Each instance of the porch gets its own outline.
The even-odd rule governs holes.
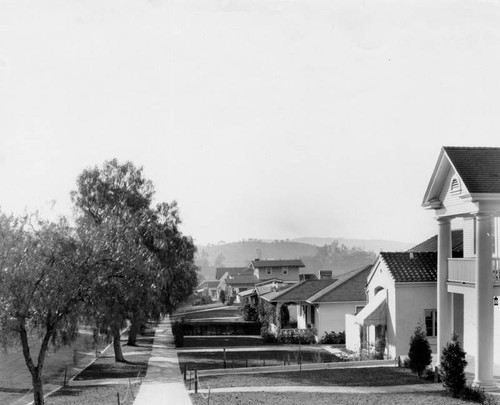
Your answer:
[[[448,270],[447,283],[455,283],[469,285],[475,285],[476,281],[476,257],[470,257],[468,258],[448,258]],[[495,294],[500,294],[500,258],[496,257],[492,259],[491,272],[494,289]]]

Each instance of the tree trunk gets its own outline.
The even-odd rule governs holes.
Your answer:
[[[118,362],[124,362],[126,361],[123,355],[123,353],[120,340],[121,335],[120,326],[114,323],[111,325],[111,329],[113,334],[113,344],[115,356],[115,361]]]
[[[137,346],[137,336],[140,330],[141,323],[142,323],[140,318],[136,317],[134,317],[134,318],[129,329],[129,333],[128,338],[127,345],[132,346]]]
[[[34,400],[34,404],[37,405],[45,405],[43,389],[43,385],[41,377],[38,372],[38,370],[36,367],[34,375],[33,373],[32,375],[33,389]]]

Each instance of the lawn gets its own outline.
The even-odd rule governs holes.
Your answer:
[[[221,393],[211,394],[210,399],[210,405],[224,405],[228,404],[235,405],[300,405],[308,404],[321,405],[385,405],[389,404],[394,405],[449,405],[472,404],[465,401],[447,396],[444,392],[426,393],[382,394],[350,394],[308,393],[295,392],[285,393],[255,392],[250,393]],[[207,405],[207,400],[200,394],[192,394],[191,398],[193,405]]]
[[[261,336],[235,336],[226,335],[222,336],[184,336],[184,344],[183,348],[205,348],[209,347],[220,348],[227,347],[260,346],[264,345],[264,341]]]
[[[241,319],[241,315],[239,307],[229,306],[217,307],[207,310],[202,308],[198,311],[193,311],[185,313],[180,313],[173,316],[172,319],[174,321],[181,318],[185,321],[212,318],[232,318],[237,317]]]
[[[47,383],[62,384],[66,367],[68,376],[73,376],[79,367],[88,364],[95,355],[95,350],[100,351],[108,344],[102,336],[101,337],[96,347],[94,343],[93,334],[93,329],[89,327],[81,327],[76,341],[69,345],[63,346],[56,349],[52,348],[48,351],[44,366],[44,381]],[[0,350],[0,405],[12,403],[21,398],[28,392],[32,385],[31,376],[26,366],[20,345],[11,347],[6,351]],[[30,340],[32,355],[36,357],[39,346],[37,337],[33,336]]]
[[[274,350],[244,351],[240,350],[236,351],[226,351],[226,368],[249,367],[274,366],[288,364],[298,364],[299,355],[303,363],[337,362],[340,358],[322,349],[302,347],[300,351],[296,350]],[[182,371],[186,365],[191,370],[203,370],[224,368],[224,353],[221,351],[211,351],[201,352],[198,351],[194,352],[178,352],[179,364]]]
[[[394,367],[375,367],[371,368],[354,368],[300,371],[271,373],[236,375],[206,376],[201,377],[200,380],[203,387],[220,388],[226,387],[275,386],[346,386],[350,387],[367,386],[386,386],[418,384],[425,384],[431,382],[426,380],[418,380],[416,376],[407,369]]]
[[[126,405],[132,405],[139,389],[139,383],[129,387],[127,384],[122,384],[118,385],[90,386],[66,387],[49,396],[46,400],[46,405],[87,405],[91,404],[108,405],[116,405],[118,401],[118,393],[120,397],[120,403]]]

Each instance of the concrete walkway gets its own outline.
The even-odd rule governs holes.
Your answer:
[[[192,405],[188,392],[185,388],[183,380],[183,376],[180,371],[177,355],[173,341],[173,336],[171,332],[171,322],[168,316],[156,329],[152,352],[148,365],[147,372],[135,401],[133,405],[159,405],[164,404],[187,405]]]

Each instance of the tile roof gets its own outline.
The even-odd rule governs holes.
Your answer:
[[[247,267],[219,267],[217,268],[216,269],[216,274],[215,278],[218,280],[227,272],[228,272],[230,276],[240,274],[247,270]]]
[[[437,252],[381,252],[380,257],[385,263],[395,282],[431,282],[437,280]]]
[[[326,279],[322,280],[306,280],[298,283],[283,292],[276,297],[271,301],[275,302],[284,302],[305,301],[322,290],[327,287],[331,284],[337,281],[337,279]]]
[[[220,281],[218,280],[205,280],[201,283],[200,283],[199,287],[203,287],[205,286],[209,288],[215,288],[219,285]]]
[[[257,260],[251,261],[251,263],[255,268],[272,267],[305,267],[304,263],[300,260],[295,259],[293,260]]]
[[[434,236],[408,250],[408,252],[437,252],[437,235]],[[456,253],[461,252],[463,253],[463,231],[461,228],[456,230],[452,230],[451,234],[452,242],[452,252]]]
[[[500,148],[494,147],[443,147],[444,150],[470,193],[500,193]]]
[[[334,302],[355,301],[365,301],[366,299],[365,288],[367,284],[367,279],[373,265],[368,265],[340,276],[337,283],[322,291],[315,297],[311,297],[310,303]]]

